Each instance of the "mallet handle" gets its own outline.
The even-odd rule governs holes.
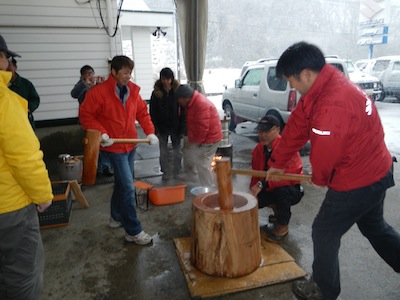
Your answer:
[[[269,177],[282,180],[286,180],[299,181],[311,182],[311,176],[309,175],[292,174],[288,173],[280,174],[274,173],[276,174],[269,174]],[[264,177],[268,176],[266,171],[250,170],[231,169],[231,174],[247,175],[257,177]]]
[[[127,144],[136,143],[134,144],[141,143],[146,143],[150,144],[150,140],[148,139],[130,139],[116,138],[112,138],[115,144]]]

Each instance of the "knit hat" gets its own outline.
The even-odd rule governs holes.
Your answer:
[[[256,128],[257,131],[268,131],[273,127],[275,126],[280,127],[280,123],[278,119],[275,116],[271,115],[266,115],[260,120]]]
[[[193,88],[186,84],[184,85],[181,84],[175,89],[174,94],[175,99],[182,98],[191,98],[194,92]]]
[[[3,37],[0,34],[0,51],[5,52],[6,52],[8,56],[13,57],[21,57],[20,55],[14,52],[9,50],[5,41]]]

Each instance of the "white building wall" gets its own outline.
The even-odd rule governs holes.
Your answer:
[[[150,99],[154,84],[153,76],[150,37],[149,27],[131,27],[132,39],[132,57],[135,64],[134,73],[134,82],[141,87],[140,94],[145,101]]]
[[[22,58],[17,58],[18,64],[18,73],[33,82],[41,98],[41,103],[39,107],[34,113],[35,121],[78,117],[78,102],[70,96],[70,92],[74,85],[79,79],[79,70],[83,65],[88,64],[94,68],[97,75],[108,75],[108,61],[114,54],[122,54],[122,47],[120,30],[115,38],[110,38],[102,27],[95,1],[84,4],[78,4],[74,1],[68,0],[0,0],[0,33],[5,39],[10,49],[20,54]],[[106,4],[105,0],[101,0],[102,13],[106,26],[107,22]],[[115,25],[117,15],[116,0],[112,0]],[[116,53],[111,53],[111,42],[115,44]]]

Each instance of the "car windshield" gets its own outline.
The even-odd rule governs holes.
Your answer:
[[[373,71],[380,71],[378,72],[386,70],[388,66],[390,61],[388,60],[377,60],[373,68]]]
[[[362,71],[366,68],[367,64],[368,63],[359,63],[355,65]]]

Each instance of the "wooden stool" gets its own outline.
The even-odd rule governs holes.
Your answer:
[[[134,185],[136,189],[135,196],[136,194],[136,206],[146,211],[148,210],[149,195],[149,191],[153,188],[153,185],[142,181],[136,181],[135,180]],[[141,205],[144,205],[144,203],[146,200],[146,208],[143,208]],[[140,206],[138,199],[140,198],[142,199]]]

